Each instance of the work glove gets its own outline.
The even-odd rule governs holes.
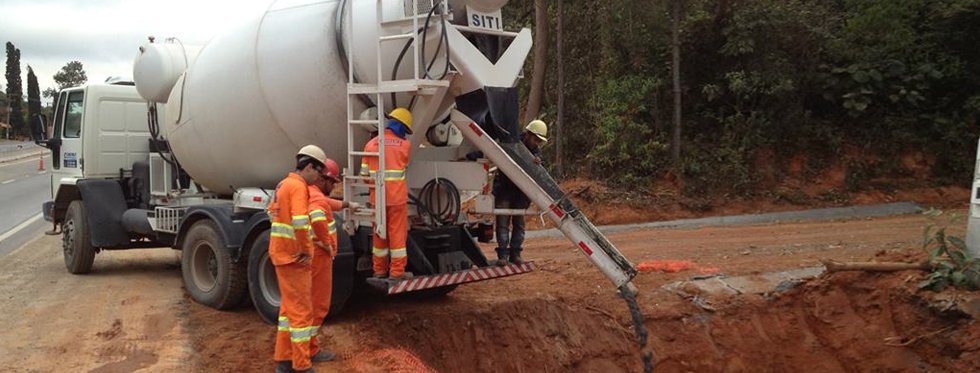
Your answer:
[[[355,212],[359,210],[363,207],[360,203],[354,202],[349,202],[348,204],[348,208],[349,208],[354,212]]]

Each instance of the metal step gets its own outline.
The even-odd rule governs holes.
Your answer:
[[[411,26],[415,23],[413,19],[418,19],[418,26],[423,27],[428,14],[420,14],[414,17],[408,16],[398,19],[385,21],[381,22],[381,25],[386,27],[389,26],[401,26],[406,27]],[[441,18],[446,17],[448,18],[448,15],[433,14],[433,15],[430,21],[430,26],[434,26],[437,22],[441,25]]]
[[[397,280],[370,278],[366,280],[369,285],[390,295],[418,291],[435,288],[482,281],[509,276],[524,274],[534,271],[536,267],[534,262],[526,262],[522,264],[509,264],[505,266],[489,266],[443,274],[415,277],[408,279]]]
[[[351,83],[348,84],[348,94],[354,95],[365,94],[390,93],[405,92],[415,92],[424,93],[429,92],[426,88],[444,88],[449,86],[449,82],[445,80],[441,80],[421,79],[417,80],[413,79],[404,79],[400,80],[383,81],[381,84]]]
[[[398,40],[411,39],[415,37],[415,33],[404,33],[406,34],[402,34],[388,35],[379,37],[379,41],[381,42],[394,40]]]

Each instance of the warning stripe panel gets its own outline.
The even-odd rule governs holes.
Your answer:
[[[527,273],[535,269],[533,262],[526,262],[520,265],[512,264],[503,267],[497,266],[480,268],[446,274],[431,276],[419,277],[401,281],[388,287],[388,294],[395,294],[428,289],[451,285],[455,285]]]

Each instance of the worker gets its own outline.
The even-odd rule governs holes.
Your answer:
[[[405,172],[409,162],[410,145],[407,135],[412,134],[412,116],[410,111],[404,108],[396,108],[386,115],[387,121],[383,133],[371,139],[365,146],[364,152],[379,152],[379,138],[384,135],[385,168],[382,172],[385,188],[386,233],[387,239],[382,239],[375,230],[372,246],[374,278],[387,278],[394,280],[400,280],[406,277],[411,277],[411,273],[406,273],[407,253],[408,216],[407,212],[408,190]],[[362,164],[361,172],[373,177],[377,175],[379,166],[378,157],[366,156]],[[376,204],[375,189],[370,188],[370,202]]]
[[[334,188],[335,184],[341,181],[339,165],[333,160],[328,158],[318,181],[308,187],[309,195],[309,213],[312,229],[312,236],[314,244],[317,248],[314,253],[312,263],[312,298],[311,296],[314,332],[310,340],[311,361],[315,363],[333,360],[336,356],[335,353],[321,349],[318,339],[319,331],[322,322],[329,312],[331,302],[333,261],[338,251],[337,227],[332,212],[344,208],[359,209],[360,205],[354,202],[341,201],[328,197]]]
[[[505,266],[509,263],[524,264],[521,255],[525,232],[525,215],[496,215],[496,233],[497,245],[496,252],[499,259],[495,262],[499,266]],[[520,210],[527,209],[530,205],[530,200],[511,180],[504,175],[498,173],[494,180],[493,191],[495,203],[495,208]],[[532,120],[526,127],[521,136],[521,141],[533,156],[532,162],[539,165],[543,162],[540,157],[540,146],[547,141],[547,124],[540,120]],[[482,152],[473,152],[466,155],[466,159],[475,160],[483,157]]]
[[[311,297],[312,285],[311,263],[314,253],[314,247],[310,237],[310,223],[308,215],[309,185],[315,183],[320,177],[326,158],[323,150],[314,145],[307,145],[297,152],[295,170],[279,183],[268,209],[272,224],[270,233],[269,256],[275,268],[281,299],[274,355],[274,359],[277,363],[276,373],[313,371],[310,358],[310,338],[316,331],[313,321]]]

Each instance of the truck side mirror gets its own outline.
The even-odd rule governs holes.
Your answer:
[[[37,144],[41,145],[45,145],[47,138],[46,134],[47,130],[47,118],[42,114],[35,114],[31,119],[30,128],[31,136],[33,141]]]

